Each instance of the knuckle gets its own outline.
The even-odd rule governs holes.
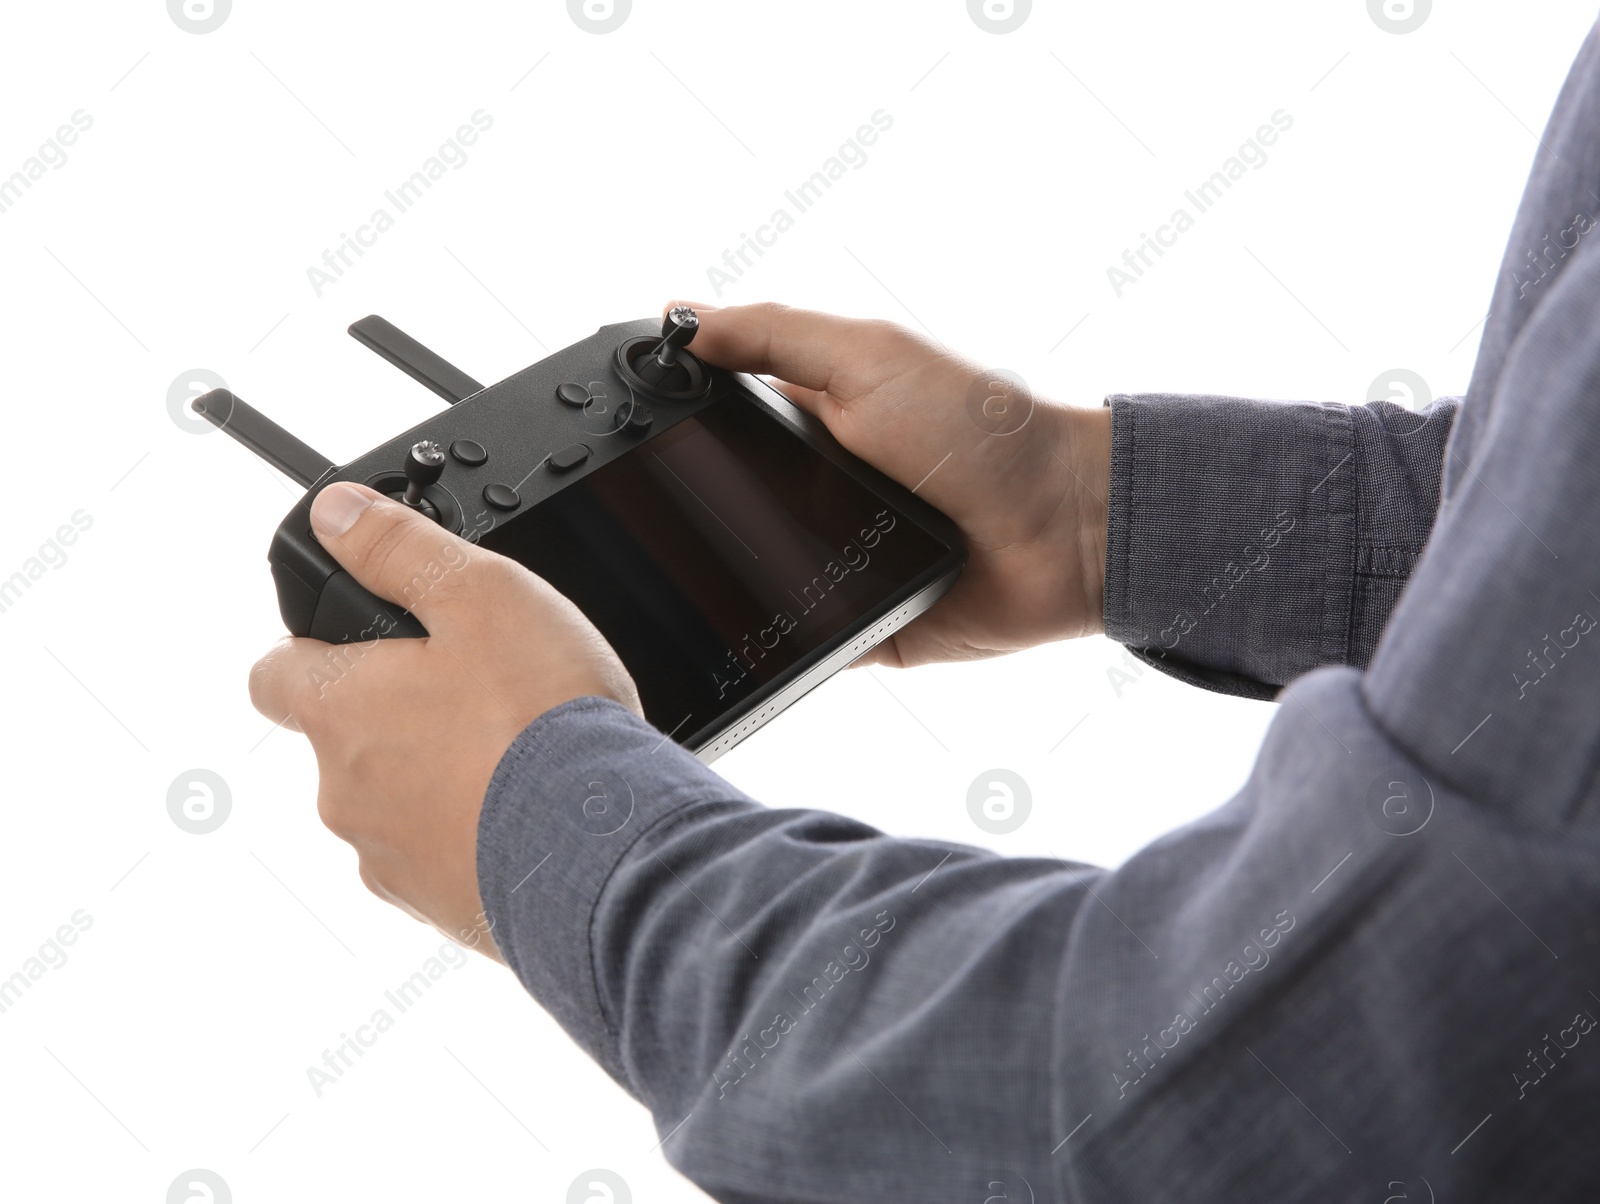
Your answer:
[[[897,351],[932,352],[935,348],[933,343],[922,335],[892,320],[879,318],[866,320],[864,331],[874,345],[885,346]]]
[[[527,582],[541,579],[523,565],[504,556],[494,555],[481,558],[473,567],[474,573],[481,576],[483,588],[504,592],[510,592],[523,588]],[[457,579],[465,581],[467,574],[459,574]]]
[[[448,574],[432,585],[428,601],[437,609],[471,617],[469,622],[457,624],[456,635],[465,638],[518,638],[516,632],[526,630],[525,606],[529,596],[537,594],[541,579],[518,563],[496,554],[473,557],[470,567]]]
[[[273,647],[252,666],[247,682],[250,701],[259,713],[276,723],[289,722],[298,728],[305,708],[298,675],[294,666],[296,642],[286,638]]]
[[[271,705],[270,688],[274,671],[269,654],[256,662],[250,670],[248,681],[248,692],[251,703],[257,711],[266,714]]]
[[[445,560],[435,554],[417,558],[415,570],[400,588],[400,602],[410,608],[425,605],[436,610],[461,608],[475,598],[482,598],[500,577],[496,568],[490,561],[502,558],[474,556],[467,560]]]
[[[402,569],[413,550],[411,546],[415,540],[414,528],[409,515],[397,513],[386,506],[373,516],[381,519],[382,526],[375,531],[365,549],[362,559],[366,567],[383,580],[392,579]]]
[[[323,790],[318,794],[317,807],[319,819],[327,830],[335,836],[349,843],[354,833],[348,812],[329,791]]]
[[[457,561],[438,583],[442,587],[465,593],[476,594],[487,591],[502,591],[515,587],[520,580],[534,575],[518,562],[504,555],[475,548],[471,555]]]
[[[386,516],[387,525],[375,534],[363,558],[367,573],[393,601],[409,608],[426,595],[432,595],[449,584],[467,557],[454,537],[427,519],[411,514]]]
[[[363,885],[373,895],[381,899],[388,899],[388,894],[379,881],[375,872],[370,866],[366,858],[358,858],[358,874]]]

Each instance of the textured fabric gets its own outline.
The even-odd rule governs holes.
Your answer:
[[[1387,401],[1358,406],[1258,401],[1204,395],[1112,395],[1112,487],[1108,502],[1105,631],[1151,665],[1192,684],[1244,697],[1270,698],[1301,673],[1330,664],[1365,667],[1434,523],[1445,450],[1460,400],[1442,397],[1417,414]]]
[[[763,809],[614,702],[581,699],[535,720],[506,755],[489,790],[478,839],[483,900],[515,973],[576,1040],[651,1110],[669,1160],[721,1201],[1097,1201],[1594,1200],[1600,1185],[1600,1155],[1590,1131],[1600,1097],[1600,630],[1600,250],[1568,235],[1600,175],[1600,91],[1592,36],[1560,100],[1516,226],[1472,385],[1453,422],[1437,519],[1364,672],[1358,666],[1392,599],[1359,583],[1403,573],[1434,476],[1358,411],[1197,399],[1127,401],[1112,491],[1126,494],[1122,549],[1110,549],[1120,623],[1147,614],[1141,590],[1181,592],[1217,571],[1181,558],[1257,545],[1274,489],[1238,488],[1253,473],[1307,494],[1325,472],[1330,500],[1300,502],[1307,537],[1243,581],[1177,647],[1200,668],[1258,687],[1317,664],[1287,685],[1248,782],[1219,810],[1151,844],[1115,871],[888,836],[828,811]],[[1213,512],[1168,567],[1142,543],[1199,520],[1161,486],[1141,494],[1134,478],[1167,462]],[[1574,244],[1530,284],[1526,255],[1547,233]],[[1202,465],[1232,460],[1242,442],[1259,451],[1232,482]]]

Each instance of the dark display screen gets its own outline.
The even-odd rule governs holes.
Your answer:
[[[721,399],[483,536],[482,545],[527,565],[573,601],[608,639],[634,677],[648,720],[681,740],[700,730],[941,561],[947,548],[781,425],[758,403],[737,397]]]

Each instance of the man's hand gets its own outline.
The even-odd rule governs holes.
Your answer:
[[[1101,631],[1110,435],[1109,410],[1070,408],[1011,394],[1008,415],[983,411],[994,375],[889,322],[853,320],[766,303],[720,309],[694,304],[702,323],[691,349],[705,360],[728,369],[768,374],[793,402],[822,421],[843,446],[942,510],[960,526],[969,544],[969,561],[959,581],[939,603],[861,660],[898,666],[990,656],[1053,640]]]
[[[477,944],[495,918],[483,916],[476,873],[476,835],[481,806],[494,770],[508,747],[533,719],[567,700],[599,694],[641,710],[632,680],[606,641],[573,604],[526,568],[446,532],[425,517],[362,486],[342,483],[326,486],[312,505],[312,529],[328,552],[367,589],[414,612],[430,637],[336,646],[309,639],[284,640],[257,663],[250,678],[251,699],[264,716],[308,735],[319,763],[319,814],[327,827],[357,850],[361,879],[373,892],[451,937],[497,957],[493,941]]]

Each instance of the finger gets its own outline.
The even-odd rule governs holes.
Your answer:
[[[692,347],[697,356],[726,369],[773,375],[812,390],[829,392],[843,404],[938,351],[907,330],[885,321],[854,319],[770,303],[698,310],[701,320]]]
[[[836,416],[841,408],[837,400],[827,393],[779,379],[773,379],[768,383],[801,409],[822,420],[831,427]]]
[[[252,703],[262,715],[275,723],[292,730],[304,732],[308,721],[313,721],[313,705],[319,694],[317,679],[313,675],[325,668],[325,658],[333,646],[311,639],[283,639],[251,667],[249,692]]]
[[[423,651],[419,640],[372,640],[364,643],[332,644],[308,638],[284,639],[257,662],[251,673],[249,684],[251,701],[264,716],[308,735],[315,746],[331,720],[352,714],[371,714],[418,666],[407,658]]]
[[[847,669],[862,669],[879,664],[893,668],[901,667],[897,658],[893,653],[893,635],[884,642],[867,651],[848,665]]]
[[[367,590],[412,612],[435,635],[449,629],[461,608],[465,581],[471,578],[479,603],[497,578],[493,568],[498,559],[446,530],[422,514],[367,487],[338,481],[323,488],[314,501],[311,512],[312,530],[324,548]]]

